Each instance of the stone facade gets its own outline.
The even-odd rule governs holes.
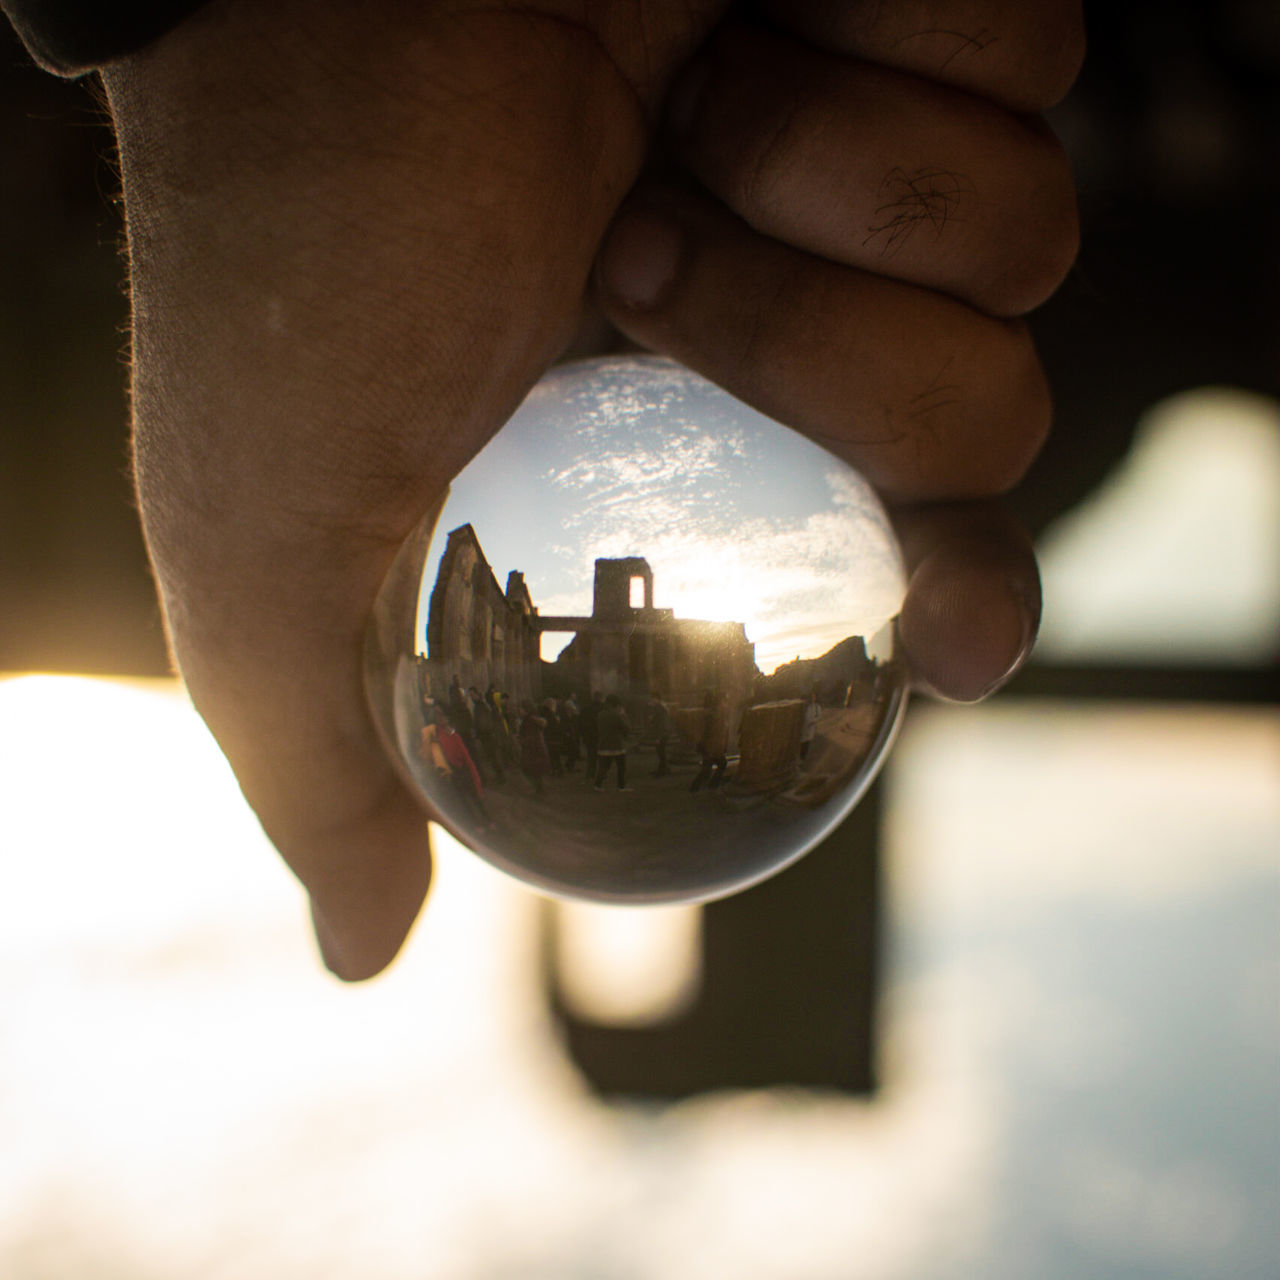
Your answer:
[[[642,557],[596,560],[592,614],[572,617],[539,615],[520,572],[510,572],[504,592],[483,553],[474,529],[468,523],[450,532],[430,598],[423,675],[423,684],[440,697],[454,675],[483,691],[491,682],[516,699],[539,700],[543,693],[539,641],[542,631],[575,633],[555,663],[556,684],[574,688],[581,697],[589,691],[618,694],[635,707],[656,693],[670,706],[700,706],[707,692],[728,694],[730,707],[741,708],[750,698],[759,674],[743,624],[675,618],[673,610],[653,607],[653,571]]]
[[[455,674],[464,687],[475,685],[482,693],[492,682],[517,702],[540,695],[539,627],[537,615],[521,573],[509,573],[505,591],[500,588],[470,523],[451,531],[430,597],[426,636],[426,658],[422,665],[423,690],[442,698]]]
[[[557,661],[579,689],[619,694],[625,701],[656,696],[676,707],[700,706],[707,692],[727,694],[731,707],[740,707],[749,699],[757,676],[753,647],[741,623],[680,619],[668,608],[654,608],[652,570],[643,558],[596,559],[591,617],[540,619],[543,628],[577,633]]]

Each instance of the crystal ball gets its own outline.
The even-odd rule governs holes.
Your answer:
[[[435,820],[491,864],[550,895],[627,904],[704,901],[748,887],[800,858],[842,821],[877,773],[905,708],[907,676],[895,636],[906,581],[901,555],[885,511],[868,483],[840,459],[672,361],[655,357],[612,357],[559,366],[534,388],[514,416],[452,483],[445,503],[406,542],[375,605],[365,667],[371,702],[389,748]]]

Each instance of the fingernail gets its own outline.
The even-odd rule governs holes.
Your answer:
[[[994,578],[964,555],[949,549],[936,552],[918,565],[900,621],[900,633],[912,664],[916,687],[948,700],[967,703],[981,701],[1005,684],[1026,660],[1034,642],[1039,607],[1030,597],[1026,584],[1012,577]]]
[[[609,232],[599,256],[598,275],[602,289],[625,307],[632,309],[651,309],[659,304],[670,290],[676,276],[684,238],[681,229],[670,217],[650,209],[640,209],[624,213]]]
[[[1009,591],[1021,608],[1023,620],[1023,643],[1019,661],[1024,660],[1034,646],[1042,619],[1043,600],[1039,578],[1034,575],[1030,581],[1023,577],[1011,574],[1006,579]]]
[[[1004,672],[989,683],[980,693],[979,700],[984,699],[1003,687],[1021,668],[1032,652],[1038,632],[1040,616],[1040,602],[1038,593],[1033,597],[1024,581],[1011,576],[1006,581],[1009,595],[1014,602],[1021,625],[1021,635],[1017,649]]]
[[[1013,602],[1016,615],[1022,631],[1017,646],[1010,660],[1003,671],[980,690],[975,700],[980,701],[992,695],[1001,688],[1015,675],[1025,662],[1034,646],[1038,625],[1038,604],[1033,614],[1032,603],[1028,596],[1025,584],[1011,576],[1005,580],[1009,599]]]

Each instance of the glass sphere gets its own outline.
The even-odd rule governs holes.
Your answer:
[[[694,902],[722,896],[763,879],[811,850],[851,810],[879,768],[904,710],[906,678],[894,631],[906,586],[901,556],[886,513],[868,483],[843,462],[669,359],[618,356],[560,366],[538,384],[509,422],[453,482],[444,506],[408,539],[376,603],[366,665],[371,701],[392,751],[438,821],[487,861],[545,893],[620,904]]]

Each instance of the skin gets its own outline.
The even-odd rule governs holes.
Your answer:
[[[1031,647],[1040,593],[1028,540],[991,501],[1021,476],[1049,428],[1049,394],[1020,315],[1052,292],[1076,253],[1075,203],[1062,151],[1033,115],[1067,90],[1083,50],[1078,4],[997,0],[776,4],[776,30],[747,25],[727,3],[435,3],[356,5],[347,0],[213,0],[169,35],[103,72],[119,140],[129,234],[138,501],[177,665],[269,836],[308,890],[323,958],[341,978],[366,979],[391,962],[418,914],[431,878],[425,817],[386,757],[364,697],[360,657],[371,604],[400,543],[549,366],[604,317],[634,344],[672,355],[860,466],[895,505],[912,574],[901,634],[919,684],[945,698],[976,700],[1007,679]]]

